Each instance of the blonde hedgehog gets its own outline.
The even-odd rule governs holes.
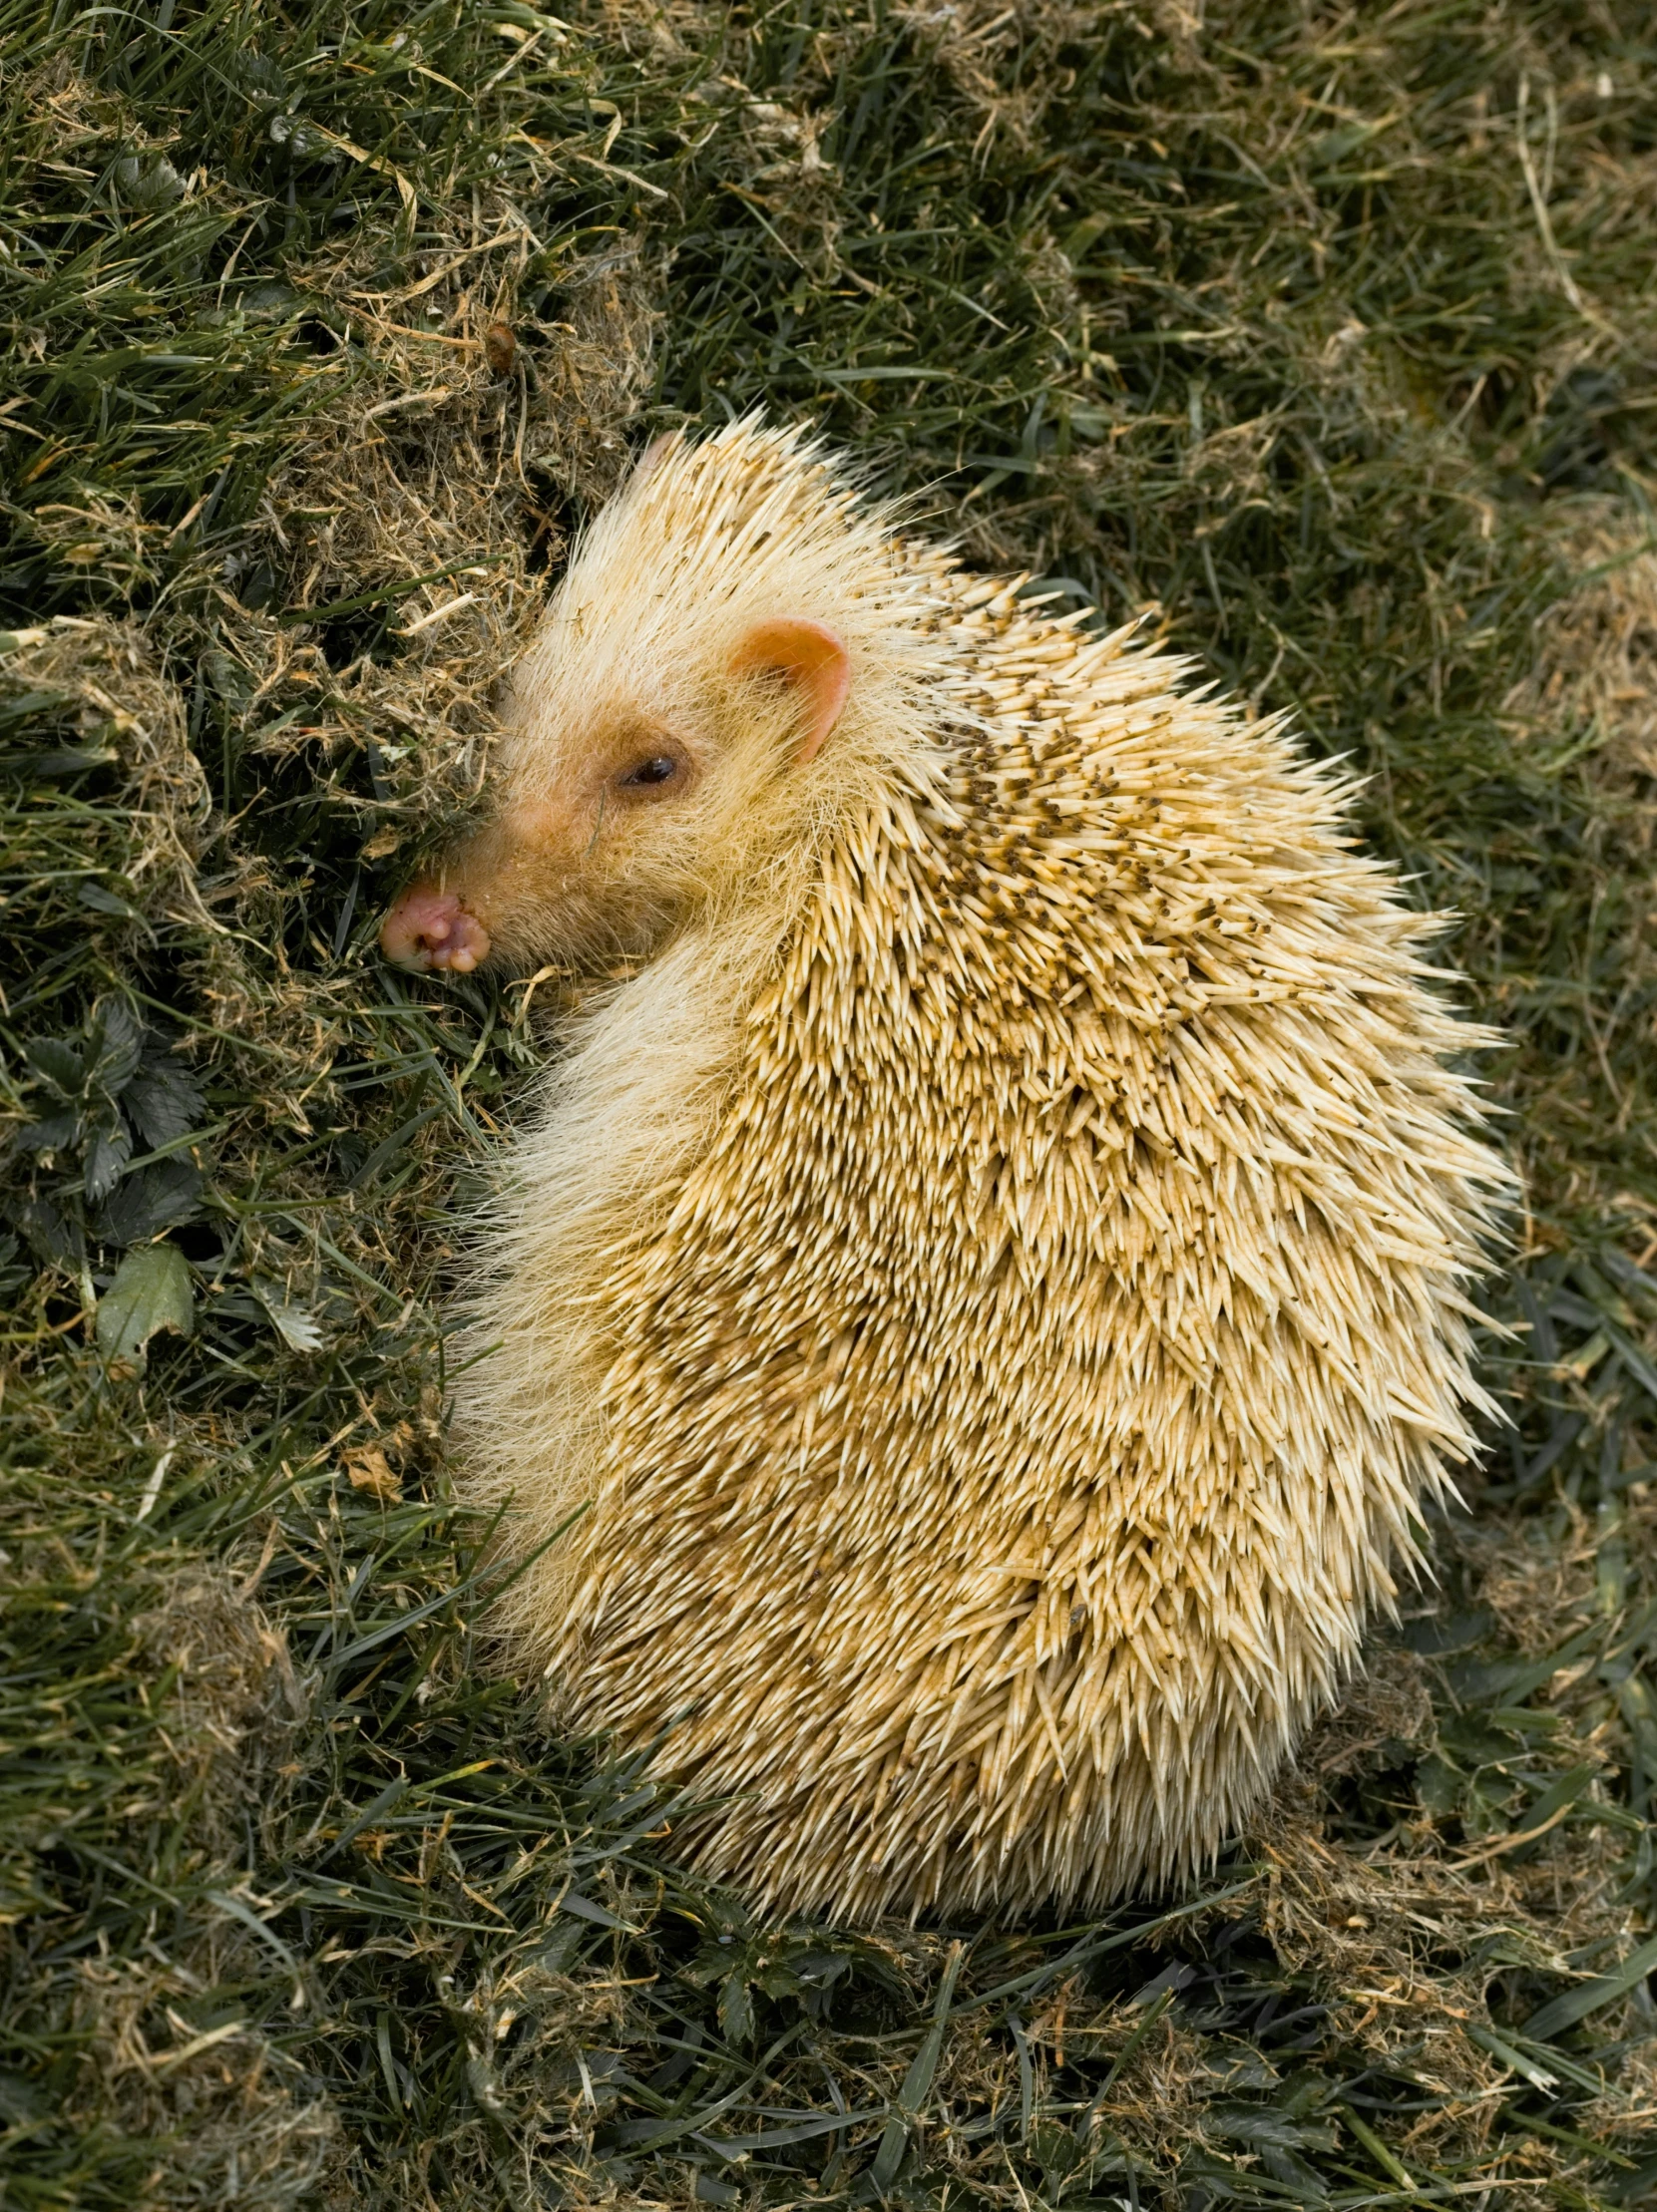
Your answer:
[[[419,968],[552,964],[610,978],[578,1015],[487,1229],[457,1400],[463,1482],[531,1563],[507,1601],[515,1645],[554,1677],[568,1719],[641,1748],[701,1806],[676,1837],[699,1867],[773,1908],[841,1914],[1093,1906],[1199,1866],[1258,1801],[1421,1553],[1420,1506],[1474,1449],[1469,1290],[1508,1185],[1455,1056],[1486,1040],[1429,992],[1437,919],[1413,912],[1344,826],[1351,785],[1183,678],[1186,662],[1046,612],[865,505],[815,443],[750,422],[657,449],[584,539],[513,683],[491,823],[395,905],[382,933],[388,956]]]

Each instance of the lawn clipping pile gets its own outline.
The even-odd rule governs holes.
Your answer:
[[[1657,34],[1637,0],[1402,0],[1387,11],[1290,1],[634,6],[564,20],[513,1],[0,3],[0,789],[7,951],[0,973],[0,1284],[6,1339],[0,1549],[0,2207],[1065,2206],[1640,2205],[1657,2192]],[[1527,1194],[1487,1316],[1485,1379],[1510,1413],[1433,1540],[1438,1564],[1259,1822],[1197,1886],[1078,1926],[768,1926],[674,1865],[674,1803],[595,1745],[549,1734],[536,1691],[491,1663],[491,1533],[448,1502],[442,1312],[459,1207],[487,1174],[558,1031],[562,982],[411,981],[377,957],[383,904],[478,802],[492,698],[579,527],[651,433],[759,404],[820,426],[978,560],[1166,638],[1366,777],[1360,828],[1452,926],[1461,1003],[1512,1039],[1481,1062]]]

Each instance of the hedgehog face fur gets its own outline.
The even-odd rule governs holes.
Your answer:
[[[1180,685],[1181,663],[1020,602],[1018,580],[976,578],[860,504],[801,438],[743,423],[658,458],[597,523],[519,670],[495,826],[392,912],[386,945],[408,957],[427,909],[515,959],[645,955],[635,975],[587,998],[480,1240],[457,1405],[463,1482],[528,1555],[589,1508],[515,1583],[503,1624],[579,1727],[606,1727],[716,1808],[677,1827],[679,1847],[768,1906],[848,1914],[1094,1906],[1194,1869],[1259,1800],[1419,1555],[1419,1511],[1473,1448],[1468,1290],[1510,1187],[1455,1058],[1484,1040],[1432,995],[1435,920],[1407,910],[1389,873],[1351,849],[1344,785],[1267,724]],[[672,748],[680,792],[616,808],[617,777]]]
[[[699,912],[773,867],[838,773],[802,777],[844,715],[856,657],[863,663],[853,721],[867,728],[891,688],[870,666],[870,614],[833,575],[857,536],[825,478],[815,515],[799,512],[800,472],[779,469],[730,547],[684,545],[675,533],[688,489],[710,474],[707,455],[665,440],[582,546],[538,639],[516,672],[495,767],[493,817],[479,835],[447,857],[436,878],[409,887],[381,929],[387,956],[414,969],[555,963],[580,970],[646,957]],[[840,627],[795,611],[801,589],[839,616]],[[838,748],[853,763],[862,750],[855,729]]]

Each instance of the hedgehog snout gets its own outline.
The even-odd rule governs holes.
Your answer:
[[[416,883],[401,895],[387,916],[380,932],[381,949],[391,963],[418,973],[438,968],[467,973],[487,957],[492,946],[489,931],[456,895],[429,884]]]

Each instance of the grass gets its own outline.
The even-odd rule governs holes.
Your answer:
[[[1657,1114],[1652,776],[1657,769],[1656,295],[1657,38],[1632,1],[1403,0],[1384,12],[1305,4],[902,8],[829,0],[545,16],[525,5],[0,4],[0,818],[8,958],[0,1016],[5,1372],[0,1720],[0,2204],[10,2207],[633,2204],[1638,2205],[1657,2187],[1652,1789],[1657,1776]],[[1260,1821],[1199,1888],[1075,1928],[763,1926],[674,1866],[671,1805],[597,1745],[557,1741],[488,1655],[489,1538],[447,1502],[441,1309],[453,1206],[550,1046],[523,990],[408,984],[376,961],[376,914],[420,851],[472,804],[486,768],[490,694],[574,529],[651,429],[757,402],[815,419],[970,548],[1151,620],[1246,696],[1368,774],[1363,829],[1457,925],[1466,1001],[1513,1039],[1488,1068],[1528,1184],[1514,1270],[1494,1291],[1488,1373],[1513,1413],[1439,1539],[1441,1572]]]

